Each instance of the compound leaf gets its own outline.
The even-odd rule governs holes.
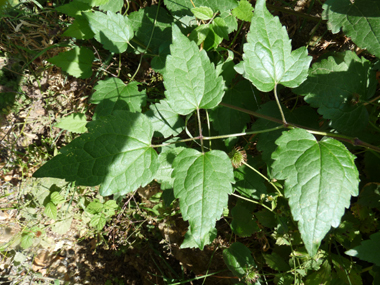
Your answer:
[[[87,19],[91,28],[95,34],[94,38],[102,44],[103,44],[104,48],[112,52],[117,53],[122,53],[127,49],[129,41],[133,38],[133,30],[130,22],[128,18],[120,14],[116,14],[111,11],[107,11],[107,15],[101,12],[96,11],[94,12],[88,12],[82,13]]]
[[[331,138],[324,138],[318,142],[313,135],[302,129],[294,129],[283,133],[276,143],[278,147],[271,157],[276,161],[272,164],[273,178],[285,180],[284,190],[285,196],[289,199],[289,203],[294,220],[298,221],[298,227],[308,253],[312,256],[316,254],[322,240],[331,227],[336,227],[340,224],[340,220],[344,213],[345,209],[349,207],[351,196],[357,196],[359,179],[353,156],[342,143]]]
[[[92,63],[94,59],[94,55],[92,51],[87,48],[83,47],[76,47],[69,51],[63,52],[52,58],[48,59],[48,63],[49,62],[59,67],[64,71],[71,75],[76,77],[86,79],[84,78],[89,78],[92,74]]]
[[[363,130],[368,123],[369,119],[368,112],[363,104],[374,95],[376,88],[376,83],[375,72],[371,70],[371,63],[364,58],[360,59],[354,52],[348,51],[344,53],[338,54],[334,57],[329,57],[318,63],[315,63],[309,71],[309,77],[302,85],[292,91],[305,97],[305,101],[309,103],[312,107],[318,108],[318,112],[326,119],[331,119],[331,126],[341,132],[349,134]]]
[[[306,80],[308,73],[307,73],[312,57],[308,56],[307,50],[304,46],[292,52],[291,44],[285,27],[282,27],[278,17],[273,17],[265,6],[265,0],[257,0],[255,9],[247,39],[247,43],[244,46],[243,62],[240,63],[236,69],[237,72],[242,73],[244,77],[250,80],[260,91],[267,92],[273,90],[277,84],[281,84],[287,87],[296,87]]]
[[[83,133],[87,131],[86,124],[89,122],[87,122],[85,114],[79,113],[74,113],[62,118],[56,125],[55,123],[55,127],[64,129],[65,130],[76,133]]]
[[[61,150],[61,154],[57,155],[34,173],[34,177],[50,177],[63,178],[69,181],[76,181],[77,185],[95,186],[101,183],[100,194],[106,196],[113,194],[118,194],[123,195],[149,183],[153,179],[154,175],[158,168],[157,160],[158,156],[155,150],[150,146],[153,133],[153,128],[148,118],[144,115],[140,113],[133,113],[126,111],[116,111],[111,115],[91,122],[87,124],[89,133],[84,134],[74,140],[68,145]]]
[[[346,0],[328,0],[323,5],[323,19],[328,20],[327,24],[329,29],[335,34],[339,32],[341,28],[346,35],[352,39],[352,41],[360,47],[366,49],[371,53],[380,58],[380,2],[376,0],[358,0],[354,1]]]
[[[166,138],[172,135],[177,135],[183,131],[185,125],[183,119],[175,112],[173,110],[169,105],[166,100],[161,100],[160,103],[150,105],[150,110],[146,114],[151,121],[155,132],[160,134],[165,138]]]
[[[190,41],[187,37],[183,35],[178,27],[173,24],[173,43],[170,47],[171,53],[166,60],[166,71],[164,75],[164,82],[166,89],[165,93],[169,103],[176,112],[182,115],[186,115],[199,108],[208,109],[216,107],[221,101],[224,94],[224,87],[223,78],[217,75],[214,65],[210,61],[205,50],[200,51],[195,42]]]
[[[131,112],[141,112],[141,107],[146,105],[146,92],[144,91],[139,92],[138,87],[139,83],[135,81],[128,83],[127,85],[123,83],[123,81],[118,78],[111,77],[104,80],[99,81],[97,85],[93,88],[97,91],[91,96],[91,103],[95,104],[99,104],[97,107],[95,112],[96,116],[106,116],[110,114],[116,110],[127,110]]]
[[[220,218],[228,202],[228,194],[232,194],[232,188],[231,183],[234,183],[233,169],[229,158],[225,152],[215,150],[205,153],[201,153],[194,149],[185,149],[176,157],[173,163],[174,193],[175,197],[180,199],[180,209],[184,220],[189,220],[191,234],[199,248],[202,249],[206,243],[209,233],[215,226],[216,220]]]
[[[376,264],[378,266],[380,266],[380,254],[379,256],[380,248],[380,232],[371,235],[369,240],[364,241],[358,246],[353,249],[347,251],[344,253],[350,256],[356,257],[362,260]]]

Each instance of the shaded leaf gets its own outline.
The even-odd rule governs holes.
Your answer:
[[[166,138],[172,135],[176,136],[176,135],[180,134],[183,130],[185,125],[183,120],[169,105],[166,100],[161,100],[160,103],[150,105],[150,110],[145,113],[147,117],[151,120],[153,128],[155,132],[158,136],[162,136]]]
[[[92,6],[88,3],[77,1],[73,1],[67,4],[63,5],[62,5],[54,9],[62,13],[64,13],[71,17],[75,17],[79,15],[81,15],[82,11],[85,11],[90,9],[91,7]]]
[[[293,90],[297,94],[305,96],[305,101],[309,103],[312,107],[318,108],[318,112],[326,119],[331,119],[331,125],[339,131],[345,133],[351,134],[359,131],[365,128],[368,123],[369,117],[368,112],[364,105],[368,99],[373,96],[376,88],[375,72],[371,70],[371,63],[364,58],[360,59],[354,52],[348,51],[314,64],[310,70],[308,79],[299,87]]]
[[[355,257],[356,257],[362,260],[376,264],[378,266],[380,266],[380,254],[379,256],[380,248],[380,232],[371,235],[369,240],[364,241],[358,246],[353,249],[347,251],[344,253],[350,256]]]
[[[245,277],[247,273],[251,271],[251,267],[256,267],[256,264],[251,254],[251,252],[246,246],[239,242],[235,242],[228,248],[223,251],[223,259],[228,268],[231,270],[234,275],[240,278]]]
[[[241,237],[247,237],[251,236],[254,232],[256,232],[260,230],[253,218],[252,210],[248,208],[242,203],[237,203],[237,205],[233,208],[231,212],[233,219],[231,224],[231,228],[233,232],[237,235]]]
[[[294,220],[298,221],[298,227],[307,250],[311,257],[315,255],[322,240],[331,227],[338,227],[345,210],[350,204],[351,196],[357,196],[359,179],[353,156],[340,141],[325,137],[318,143],[313,135],[302,129],[294,129],[283,133],[276,143],[278,147],[271,157],[276,161],[272,164],[273,176],[279,180],[285,180],[284,191],[285,197],[289,198],[289,204]]]
[[[173,188],[174,178],[172,178],[173,167],[172,167],[174,160],[179,154],[181,152],[186,148],[182,147],[177,147],[175,148],[166,148],[159,154],[158,159],[159,167],[157,171],[156,175],[157,183],[158,181],[161,185],[161,189],[164,190]]]
[[[158,6],[154,5],[131,13],[128,17],[135,33],[134,41],[140,49],[140,51],[144,51],[149,42],[149,51],[154,54],[158,54],[160,46],[165,42],[171,43],[171,25],[173,18],[169,15],[165,9],[161,8],[157,12]],[[153,36],[152,33],[153,28],[154,29]]]
[[[205,51],[200,51],[195,43],[190,41],[187,37],[183,35],[177,26],[173,26],[173,43],[170,47],[171,53],[167,58],[166,63],[166,71],[164,75],[164,84],[166,88],[165,94],[171,107],[178,113],[182,115],[186,115],[192,112],[198,108],[208,109],[216,107],[221,101],[224,94],[224,86],[222,76],[217,76],[214,65],[210,61]]]
[[[104,80],[98,81],[98,84],[93,88],[97,91],[91,96],[91,103],[98,105],[95,111],[95,116],[105,116],[110,115],[113,111],[118,110],[127,110],[131,112],[141,112],[141,107],[146,105],[146,92],[141,90],[141,93],[138,89],[139,82],[134,81],[130,82],[126,85],[118,78],[110,77]]]
[[[312,57],[308,56],[306,48],[302,47],[292,52],[291,49],[291,44],[285,27],[282,26],[278,18],[272,16],[265,6],[265,0],[257,0],[256,5],[249,32],[247,38],[247,42],[244,46],[243,62],[241,62],[236,70],[241,72],[243,68],[243,76],[251,81],[260,91],[267,92],[273,90],[277,84],[281,84],[287,87],[298,87],[307,77],[307,73]]]
[[[85,114],[79,113],[74,113],[61,119],[61,120],[54,126],[71,132],[78,133],[83,133],[87,131],[87,130],[86,126],[87,122]]]
[[[173,163],[174,191],[175,197],[180,199],[180,209],[184,220],[188,220],[190,225],[190,230],[195,241],[201,250],[206,243],[208,234],[215,225],[216,221],[222,216],[223,208],[227,206],[228,198],[228,194],[232,194],[233,172],[229,157],[224,152],[215,150],[205,153],[201,153],[194,149],[185,149],[176,157]]]
[[[188,248],[197,248],[198,246],[190,230],[186,232],[184,239],[180,247],[181,249]],[[205,238],[205,245],[211,244],[213,240],[217,237],[217,230],[214,228],[212,228]]]
[[[323,5],[324,10],[322,15],[323,19],[328,20],[327,25],[330,30],[335,34],[339,32],[341,28],[346,35],[351,38],[352,41],[360,47],[367,50],[371,53],[380,58],[380,3],[376,0],[358,0],[354,1],[346,0],[328,0]]]
[[[128,18],[120,14],[116,14],[111,11],[107,11],[107,15],[101,12],[96,11],[94,12],[86,12],[82,13],[87,19],[91,28],[95,34],[95,39],[101,43],[105,49],[115,53],[121,53],[126,51],[129,42],[133,37],[133,30],[130,22]]]
[[[140,113],[132,113],[125,111],[116,111],[111,115],[91,122],[87,124],[89,133],[84,134],[74,140],[68,145],[61,149],[61,153],[45,164],[34,173],[34,177],[50,177],[63,178],[69,181],[76,181],[76,185],[94,186],[100,184],[100,195],[107,196],[112,194],[116,194],[122,195],[135,190],[140,186],[144,186],[152,180],[158,168],[156,151],[150,146],[153,133],[153,129],[149,120],[146,116]]]
[[[93,32],[91,29],[87,20],[84,16],[78,15],[71,25],[68,28],[63,34],[63,36],[72,37],[78,39],[89,39],[93,38],[95,34]]]
[[[92,51],[84,47],[76,47],[70,51],[62,52],[53,58],[49,58],[47,61],[59,67],[64,71],[71,75],[76,77],[86,79],[84,78],[89,78],[92,74],[92,63],[95,57]]]

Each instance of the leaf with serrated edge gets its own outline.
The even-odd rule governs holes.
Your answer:
[[[201,7],[197,7],[192,9],[191,10],[195,17],[201,20],[208,20],[212,18],[213,16],[213,12],[211,8],[202,6]]]
[[[228,200],[228,194],[232,194],[232,188],[231,183],[234,183],[233,169],[229,158],[225,152],[215,150],[205,153],[201,153],[194,149],[185,149],[176,157],[173,163],[174,193],[175,197],[180,199],[180,209],[184,220],[188,220],[190,225],[190,230],[195,241],[199,248],[203,250],[208,234],[211,229],[215,227],[216,220],[220,218],[223,212],[223,208],[227,206]]]
[[[124,2],[123,0],[111,0],[107,3],[99,6],[99,10],[100,9],[104,11],[111,11],[115,13],[121,10],[123,6]]]
[[[76,185],[94,186],[101,184],[100,191],[100,195],[107,196],[115,193],[122,195],[134,191],[140,186],[144,186],[151,182],[158,167],[157,160],[158,156],[155,150],[151,146],[151,141],[153,134],[153,130],[149,119],[144,115],[140,113],[131,113],[127,111],[116,111],[111,115],[91,122],[87,124],[89,133],[84,134],[74,140],[68,145],[61,150],[61,154],[56,156],[45,164],[34,173],[34,177],[50,177],[63,178],[69,181],[76,181]]]
[[[156,176],[157,182],[161,184],[161,189],[164,190],[173,188],[174,177],[173,179],[172,177],[173,167],[172,165],[175,158],[181,152],[186,148],[183,147],[178,147],[174,148],[164,148],[164,150],[159,154],[158,159],[159,167],[157,171]]]
[[[377,83],[375,73],[371,68],[371,63],[364,58],[360,59],[354,52],[349,51],[342,53],[338,53],[313,65],[309,72],[309,77],[303,84],[293,90],[293,92],[299,95],[305,96],[305,101],[313,107],[318,108],[318,112],[326,119],[331,119],[331,125],[339,131],[348,134],[362,130],[368,124],[369,118],[368,112],[363,104],[375,93]]]
[[[265,0],[257,0],[256,5],[249,32],[247,38],[247,42],[244,46],[243,63],[243,76],[248,79],[261,91],[268,92],[274,89],[275,85],[279,84],[293,88],[299,86],[302,82],[306,80],[308,73],[307,73],[312,57],[308,56],[306,48],[302,47],[292,52],[291,51],[291,44],[285,27],[282,26],[278,18],[272,16],[265,6]],[[242,71],[237,68],[237,72]]]
[[[350,256],[356,257],[362,260],[376,264],[378,266],[380,266],[380,254],[379,256],[380,248],[380,232],[378,232],[371,235],[369,240],[365,240],[361,242],[361,244],[353,249],[347,251],[344,253]]]
[[[233,15],[239,19],[244,21],[251,22],[251,21],[253,14],[253,10],[254,10],[251,4],[246,0],[240,0],[239,2],[239,6],[232,10],[232,15]]]
[[[84,47],[76,47],[68,52],[63,52],[52,58],[49,58],[47,61],[61,68],[69,74],[78,78],[84,78],[82,79],[89,78],[92,74],[92,63],[94,59],[94,55],[92,51]]]
[[[57,217],[57,208],[54,204],[53,202],[48,202],[45,207],[45,208],[44,212],[46,216],[50,217],[52,219],[56,219]]]
[[[249,272],[251,267],[256,267],[256,264],[252,256],[250,250],[246,246],[239,242],[235,242],[228,248],[223,251],[223,259],[228,268],[232,271],[234,275],[240,278],[245,276]]]
[[[78,133],[83,133],[87,131],[86,124],[89,122],[87,122],[85,114],[79,113],[73,113],[68,116],[63,118],[56,124],[54,126],[71,132]]]
[[[90,12],[82,13],[87,19],[91,28],[95,34],[94,38],[102,44],[103,44],[104,48],[112,52],[117,53],[122,53],[127,49],[129,41],[133,38],[133,30],[128,18],[120,14],[116,14],[109,10],[106,14],[96,11],[92,13]]]
[[[316,254],[322,240],[331,227],[336,227],[340,224],[340,220],[344,213],[345,209],[349,207],[351,196],[358,196],[358,171],[355,165],[353,156],[342,143],[331,138],[324,138],[318,142],[313,135],[302,129],[294,129],[283,133],[276,143],[278,147],[271,157],[276,161],[272,164],[272,176],[279,180],[285,180],[284,190],[285,196],[289,199],[289,203],[294,220],[298,221],[298,227],[308,253],[312,256]]]
[[[162,136],[166,138],[172,135],[177,135],[183,131],[185,125],[183,120],[169,105],[166,100],[162,100],[158,103],[150,105],[150,110],[145,113],[152,123],[154,131]]]
[[[195,43],[190,41],[187,37],[183,35],[177,26],[173,24],[173,43],[170,47],[171,53],[167,58],[166,63],[166,71],[164,75],[164,84],[166,88],[165,94],[171,107],[178,113],[182,115],[186,115],[197,109],[210,109],[216,107],[222,100],[224,93],[224,87],[223,78],[217,75],[214,65],[210,61],[205,50],[200,51]]]
[[[105,116],[110,115],[113,111],[118,110],[127,110],[133,112],[141,112],[141,107],[146,105],[146,92],[144,91],[139,92],[138,88],[139,82],[134,81],[127,84],[122,83],[124,82],[118,78],[111,77],[104,80],[99,81],[97,85],[93,88],[97,91],[91,96],[91,103],[95,104],[99,104],[95,111],[96,116]]]
[[[238,6],[237,1],[235,0],[222,0],[224,1],[216,0],[191,0],[193,1],[185,0],[164,0],[165,5],[172,14],[179,16],[186,16],[184,15],[192,16],[191,8],[204,6],[205,7],[210,7],[214,11],[218,11],[223,12],[228,10],[233,9]]]
[[[335,34],[339,32],[341,28],[346,35],[351,38],[351,40],[361,48],[366,49],[371,53],[380,58],[380,2],[377,0],[356,0],[355,2],[348,0],[328,0],[323,5],[324,10],[322,15],[323,19],[328,20],[327,25],[330,30]]]

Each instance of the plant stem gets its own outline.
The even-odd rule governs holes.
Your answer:
[[[201,148],[203,154],[204,152],[203,138],[202,133],[201,123],[200,116],[200,111],[198,107],[197,108],[197,116],[199,131],[199,136],[201,143]]]
[[[221,139],[225,138],[242,136],[255,134],[269,132],[277,130],[284,128],[284,126],[282,125],[274,128],[256,131],[247,132],[243,133],[232,134],[228,135],[224,135],[208,137],[204,137],[200,135],[200,136],[188,138],[188,139],[179,140],[175,142],[159,144],[160,145],[151,145],[151,147],[156,148],[184,142],[199,140],[206,140]]]
[[[254,171],[262,177],[275,188],[279,195],[280,196],[282,197],[283,196],[281,192],[275,184],[268,178],[260,172],[250,165],[243,161],[243,164],[250,168],[250,169]]]
[[[262,203],[252,200],[236,194],[234,193],[230,194],[232,195],[239,198],[250,202],[253,203],[263,206],[263,207],[272,212],[273,212],[273,210],[269,208],[269,207]]]
[[[280,102],[278,98],[277,91],[277,84],[276,82],[274,89],[274,93],[277,104],[281,114],[283,124],[286,126],[287,126],[287,124],[284,113],[283,112]]]
[[[339,140],[347,142],[355,146],[360,146],[380,153],[380,148],[362,141],[360,139],[346,136],[334,133],[320,132],[321,131],[311,129],[297,124],[287,123],[287,128],[301,128],[311,133],[316,134],[332,137],[338,138]],[[281,120],[249,110],[242,108],[238,107],[225,103],[221,102],[220,105],[233,109],[261,118],[267,120],[278,123],[279,124],[284,124]]]
[[[208,134],[210,138],[211,136],[211,131],[210,124],[209,115],[207,110],[205,110],[206,114],[206,117],[208,129]],[[210,151],[211,149],[211,139],[209,142],[208,148],[209,146]]]

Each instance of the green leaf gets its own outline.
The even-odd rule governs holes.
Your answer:
[[[212,27],[213,31],[220,37],[225,39],[227,40],[229,39],[228,34],[228,28],[226,23],[223,18],[219,17],[217,17],[213,20]]]
[[[251,22],[251,20],[253,16],[253,10],[254,10],[251,4],[246,0],[240,0],[239,2],[239,6],[232,10],[232,15],[233,15],[237,18],[243,21]]]
[[[346,35],[351,38],[352,41],[360,47],[366,49],[371,53],[380,58],[380,17],[379,19],[380,3],[376,0],[358,0],[354,1],[346,0],[328,0],[323,5],[324,10],[322,15],[323,19],[328,20],[327,25],[330,30],[335,34],[339,32],[341,28]]]
[[[188,220],[190,225],[190,230],[195,241],[200,249],[204,247],[208,234],[222,214],[223,208],[227,206],[228,200],[228,194],[232,194],[232,187],[231,185],[234,181],[232,165],[229,158],[225,152],[215,150],[205,153],[201,153],[194,149],[185,149],[176,157],[173,163],[174,193],[175,197],[180,199],[180,209],[184,220]]]
[[[359,198],[357,203],[362,206],[371,208],[375,208],[380,209],[380,185],[377,183],[366,184],[363,189],[360,193]]]
[[[220,14],[220,17],[223,18],[227,26],[228,31],[227,29],[228,34],[232,33],[233,31],[237,30],[238,25],[236,17],[232,15],[231,11],[230,10],[226,10]]]
[[[87,124],[89,133],[84,134],[74,140],[68,145],[61,150],[61,154],[57,155],[34,173],[34,177],[49,177],[64,178],[68,181],[76,181],[76,185],[94,186],[100,184],[100,195],[107,196],[113,194],[123,195],[149,183],[153,179],[154,175],[158,168],[156,151],[151,146],[151,142],[153,131],[150,121],[146,116],[140,113],[131,113],[127,111],[116,111],[111,115],[91,122]]]
[[[201,20],[208,20],[212,18],[213,16],[213,11],[211,8],[203,6],[199,7],[193,8],[191,10],[195,17]]]
[[[92,63],[95,57],[92,51],[84,47],[76,47],[71,50],[66,52],[62,52],[56,56],[47,60],[49,62],[59,67],[64,71],[71,75],[76,77],[86,79],[84,78],[89,78],[92,74]]]
[[[86,3],[92,6],[92,7],[95,6],[103,5],[108,3],[108,1],[116,1],[114,0],[76,0],[84,3]]]
[[[190,1],[186,0],[164,0],[165,5],[174,15],[181,16],[187,16],[185,15],[191,16],[192,14],[190,10],[194,8],[193,3],[197,7],[202,7],[200,6],[208,7],[212,9],[212,11],[218,11],[222,12],[226,11],[230,9],[234,9],[237,5],[237,0],[222,0],[224,1],[216,0],[194,0]]]
[[[104,48],[112,52],[117,53],[121,53],[126,51],[129,42],[133,37],[133,30],[128,18],[120,14],[116,14],[111,11],[107,11],[107,14],[96,11],[94,12],[88,12],[82,13],[87,19],[91,28],[95,34],[94,38],[102,44],[103,44]]]
[[[72,221],[73,218],[69,217],[71,218],[67,218],[59,222],[54,223],[51,227],[51,230],[56,233],[60,234],[64,234],[70,229]]]
[[[32,246],[35,234],[30,232],[28,233],[23,233],[22,236],[21,240],[21,244],[20,244],[23,249],[27,249],[28,248],[31,246]]]
[[[198,246],[191,232],[191,230],[190,230],[185,233],[184,241],[183,241],[179,249],[190,248],[197,248]],[[211,244],[213,240],[217,237],[217,230],[214,228],[212,228],[205,238],[205,245]]]
[[[368,123],[369,119],[368,112],[363,103],[374,95],[376,85],[375,72],[371,70],[371,63],[364,58],[360,59],[354,52],[348,51],[314,64],[310,70],[308,79],[299,87],[293,90],[297,94],[305,96],[305,101],[309,103],[312,107],[318,108],[318,112],[326,119],[331,119],[331,125],[339,131],[344,133],[351,134],[364,129]]]
[[[278,18],[272,16],[265,6],[265,0],[257,0],[256,5],[249,32],[247,38],[247,42],[244,46],[243,62],[239,65],[240,69],[235,67],[238,73],[243,67],[243,76],[251,81],[260,91],[267,92],[272,90],[278,84],[293,88],[299,86],[307,77],[307,73],[312,57],[308,56],[306,48],[302,47],[292,52],[291,51],[291,44],[285,27],[282,26]]]
[[[199,45],[203,42],[204,42],[210,31],[210,25],[208,24],[203,24],[201,25],[196,27],[191,33],[189,37],[190,40],[195,42],[198,46]]]
[[[90,9],[91,7],[92,6],[87,3],[86,3],[78,1],[73,1],[69,3],[58,7],[57,6],[56,10],[62,13],[66,14],[71,17],[75,17],[79,15],[81,15],[82,11],[85,11]]]
[[[221,101],[224,94],[224,85],[222,76],[217,76],[214,65],[210,61],[205,51],[200,51],[195,43],[190,41],[187,37],[182,34],[178,27],[174,25],[172,29],[173,31],[173,43],[170,47],[171,53],[167,58],[166,63],[166,71],[164,75],[164,84],[166,88],[165,94],[171,107],[178,113],[182,115],[186,115],[199,108],[208,109],[216,107]]]
[[[56,124],[55,123],[55,127],[64,129],[65,130],[76,133],[83,133],[87,131],[86,124],[89,122],[87,122],[85,114],[79,113],[74,113],[70,115],[63,118]]]
[[[251,121],[250,115],[233,109],[222,106],[218,106],[218,107],[210,111],[210,118],[213,123],[213,126],[221,135],[226,134],[230,134],[240,132],[246,129],[247,123]],[[255,103],[255,90],[249,81],[244,80],[239,82],[230,89],[228,89],[223,98],[222,102],[233,105],[239,107],[254,110],[258,107]]]
[[[233,218],[231,225],[231,228],[233,232],[237,235],[241,237],[248,237],[252,235],[254,233],[259,231],[260,230],[253,218],[252,210],[246,207],[247,206],[243,203],[239,203],[239,201],[236,206],[232,209],[231,213]]]
[[[182,132],[185,125],[183,120],[169,105],[166,100],[161,100],[160,103],[150,105],[150,110],[145,113],[147,117],[151,120],[152,125],[155,132],[156,136],[162,136],[166,138],[173,135],[176,136]]]
[[[270,253],[272,254],[263,254],[263,255],[268,266],[273,269],[277,271],[287,271],[291,269],[289,265],[278,253],[274,252]]]
[[[63,36],[72,37],[78,39],[89,39],[93,38],[95,34],[92,31],[86,18],[83,16],[78,15],[71,25],[68,28],[63,34]]]
[[[358,196],[358,173],[354,161],[354,156],[338,141],[331,138],[324,138],[318,142],[313,135],[302,129],[294,129],[283,133],[276,143],[278,147],[271,157],[276,161],[272,164],[273,176],[279,180],[285,180],[284,193],[289,200],[289,204],[294,220],[299,222],[298,227],[308,253],[312,256],[316,254],[322,240],[331,227],[338,227],[345,210],[350,204],[351,195]]]
[[[362,260],[364,260],[368,262],[376,264],[378,266],[380,266],[380,254],[379,256],[380,248],[380,232],[371,235],[369,240],[364,241],[358,246],[353,249],[347,251],[344,253],[350,256],[355,257],[356,257]]]
[[[99,104],[95,111],[96,117],[101,116],[106,116],[112,114],[113,111],[118,110],[126,110],[132,112],[141,112],[141,107],[146,105],[146,92],[144,91],[139,92],[138,88],[139,82],[136,81],[130,82],[127,85],[123,83],[123,81],[118,78],[111,77],[104,80],[99,81],[97,85],[93,88],[97,91],[91,96],[91,103],[95,104]]]
[[[48,202],[45,206],[44,214],[52,219],[57,219],[57,208],[53,202]]]
[[[156,174],[156,178],[159,184],[160,183],[161,185],[161,189],[164,190],[173,188],[174,178],[172,178],[173,166],[173,162],[176,157],[186,148],[183,147],[178,147],[174,148],[166,148],[159,154],[158,159],[159,168]]]
[[[252,267],[256,267],[256,264],[251,254],[251,252],[246,246],[239,242],[235,242],[228,248],[223,251],[223,258],[225,263],[229,269],[236,276],[240,278],[245,277],[248,272],[250,272]]]
[[[86,208],[86,212],[90,212],[89,213],[94,215],[103,211],[104,207],[104,205],[98,200],[96,199],[89,204],[88,204]]]
[[[58,193],[60,192],[55,191],[50,194],[50,198],[52,202],[56,205],[63,203],[65,200],[63,196]]]
[[[236,182],[235,187],[236,190],[243,195],[249,198],[253,198],[259,200],[261,195],[267,193],[264,179],[258,174],[248,167],[244,165],[234,170],[234,174]],[[256,163],[252,160],[248,160],[248,164],[254,167]]]
[[[160,46],[164,43],[171,43],[171,23],[173,22],[173,18],[169,15],[165,9],[161,8],[159,9],[157,5],[154,5],[131,13],[128,17],[135,33],[135,37],[133,40],[143,52],[149,43],[149,52],[158,54]]]
[[[101,231],[104,227],[107,221],[105,215],[101,213],[100,213],[93,216],[90,221],[90,226],[94,227],[95,228],[99,231]]]
[[[100,5],[99,8],[100,10],[107,11],[111,11],[115,13],[121,10],[123,6],[124,2],[123,0],[109,0],[109,2],[105,4]]]

